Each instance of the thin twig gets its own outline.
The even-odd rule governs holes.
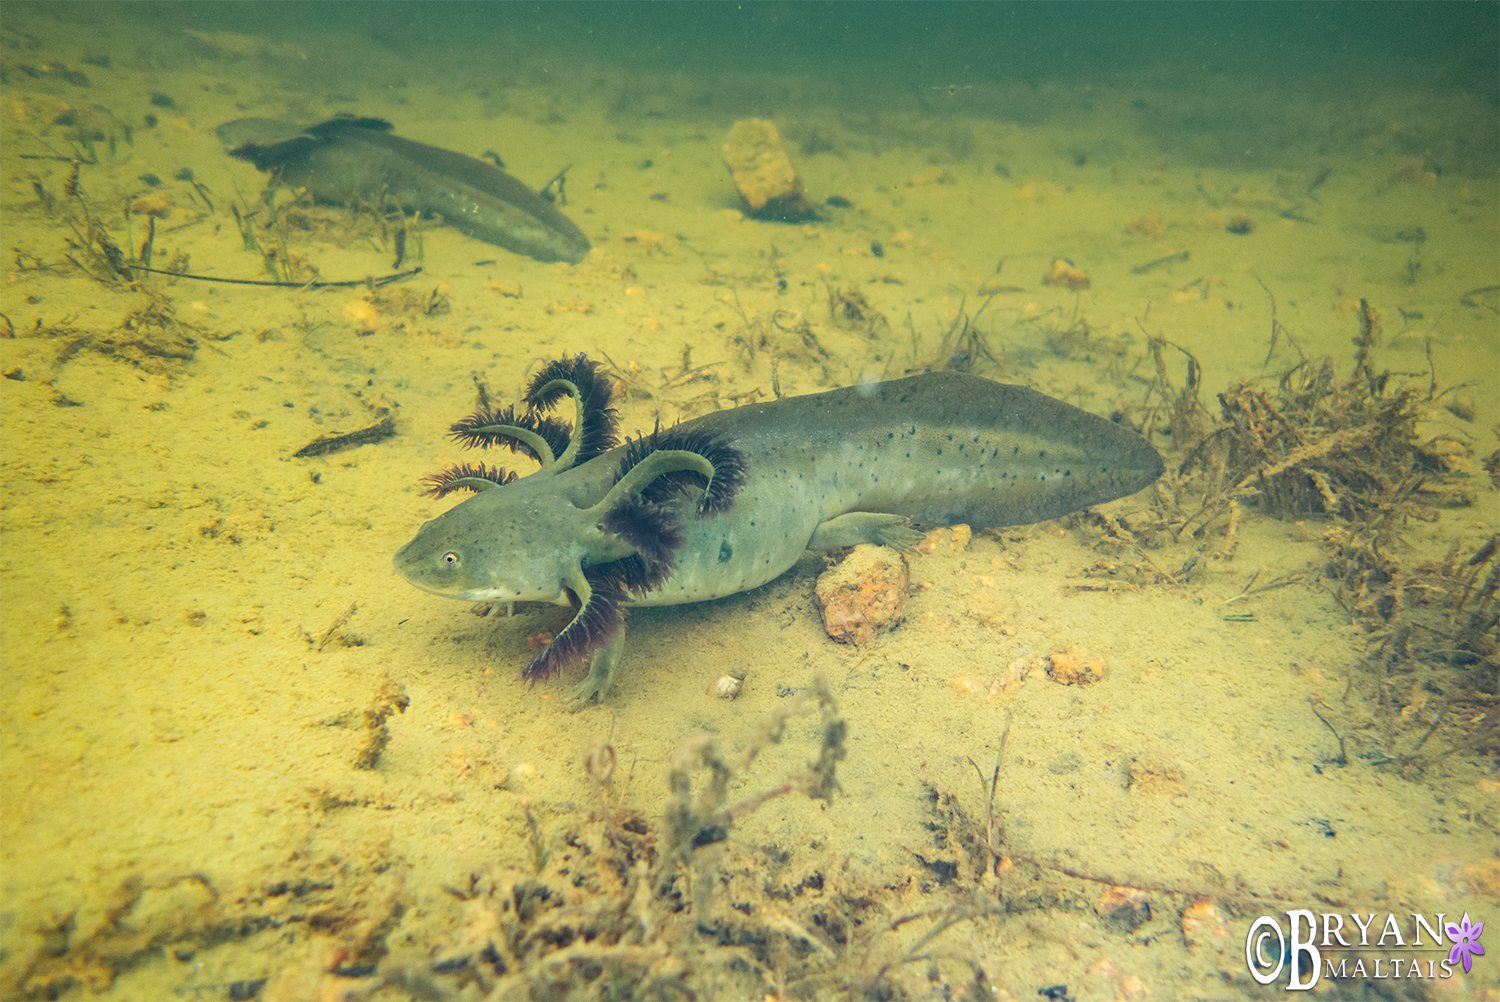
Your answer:
[[[206,276],[153,268],[133,263],[131,269],[193,280],[240,285],[304,289],[325,288],[379,287],[409,278],[423,271],[421,265],[406,271],[375,278],[371,277],[357,280],[296,282],[240,279]]]
[[[1345,751],[1345,739],[1319,711],[1313,701],[1309,698],[1309,705],[1315,715],[1327,727],[1339,743],[1339,756],[1335,761],[1341,768],[1347,766],[1347,757]]]

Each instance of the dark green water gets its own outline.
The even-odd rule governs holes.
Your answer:
[[[594,71],[608,67],[657,79],[678,74],[676,90],[648,110],[659,116],[689,118],[705,114],[764,115],[811,103],[854,110],[908,108],[1021,122],[1038,122],[1060,111],[1056,87],[1070,90],[1069,106],[1087,106],[1089,87],[1136,95],[1128,126],[1155,137],[1167,152],[1188,151],[1212,166],[1269,168],[1310,140],[1323,139],[1330,150],[1353,143],[1374,124],[1360,121],[1371,101],[1392,90],[1435,98],[1470,95],[1481,114],[1463,123],[1444,119],[1411,145],[1410,155],[1435,155],[1446,170],[1481,174],[1500,146],[1500,8],[1493,3],[566,3],[251,3],[64,5],[51,13],[70,20],[120,19],[161,30],[229,31],[303,43],[328,74],[382,83],[382,66],[342,67],[349,37],[433,68],[432,81],[481,92],[527,74],[567,90],[587,89]],[[1290,108],[1310,102],[1347,108],[1336,120],[1307,129]]]
[[[1387,83],[1393,75],[1414,74],[1429,88],[1466,90],[1495,101],[1499,67],[1496,5],[1489,3],[912,3],[452,3],[429,3],[227,3],[131,5],[131,15],[150,23],[288,37],[327,30],[362,32],[393,51],[408,54],[428,49],[477,51],[510,39],[524,39],[540,54],[582,58],[661,71],[777,72],[883,81],[894,90],[952,83],[1064,81],[1125,86],[1164,76],[1184,86],[1231,74],[1247,86],[1323,78],[1356,87]]]

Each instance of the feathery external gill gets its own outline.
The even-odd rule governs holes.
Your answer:
[[[495,466],[475,465],[460,463],[444,471],[424,477],[421,482],[429,488],[422,492],[422,496],[441,498],[458,490],[467,490],[475,493],[512,482],[517,478],[516,474]]]
[[[609,381],[598,374],[598,365],[581,352],[572,358],[561,358],[548,363],[531,381],[522,400],[534,413],[550,409],[565,394],[575,399],[576,416],[570,446],[576,450],[568,467],[584,463],[618,445],[618,416],[612,405],[612,391]],[[557,455],[561,459],[564,453],[558,450]]]
[[[641,495],[648,501],[661,504],[690,487],[704,492],[698,506],[699,513],[705,515],[717,514],[731,509],[735,495],[746,480],[747,465],[742,453],[717,434],[676,427],[663,431],[659,426],[650,434],[628,441],[616,479],[618,485],[633,469],[654,454],[674,452],[696,454],[712,468],[711,478],[696,469],[679,468],[663,472],[640,488]]]
[[[484,398],[474,412],[450,426],[450,436],[468,448],[488,448],[497,444],[522,453],[548,467],[567,450],[571,435],[570,427],[562,422],[530,412],[517,415],[513,407],[495,408]]]
[[[496,407],[490,400],[488,388],[478,380],[476,411],[450,426],[451,436],[467,448],[488,448],[497,444],[529,456],[540,464],[544,472],[559,473],[598,456],[618,444],[617,415],[611,405],[612,392],[608,381],[597,374],[598,365],[582,354],[549,362],[530,382],[522,401],[527,409],[519,414],[514,406]],[[542,414],[566,395],[575,400],[575,419],[573,424]]]
[[[660,585],[676,567],[676,551],[686,543],[677,517],[669,510],[638,495],[626,495],[606,513],[601,523],[606,531],[618,536],[638,552],[625,560],[635,561],[628,567],[619,568],[624,584],[633,590],[650,590]],[[610,568],[623,561],[616,561],[602,568]]]

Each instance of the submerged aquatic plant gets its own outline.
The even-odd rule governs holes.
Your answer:
[[[1411,560],[1405,534],[1410,521],[1436,522],[1438,507],[1461,508],[1473,503],[1466,488],[1452,476],[1468,447],[1442,436],[1424,442],[1417,432],[1419,406],[1440,397],[1435,370],[1425,388],[1400,381],[1373,363],[1379,328],[1374,309],[1361,300],[1353,363],[1345,375],[1332,359],[1302,360],[1278,377],[1275,391],[1245,379],[1219,394],[1217,419],[1201,405],[1198,362],[1183,348],[1189,375],[1181,388],[1169,380],[1165,339],[1150,339],[1157,373],[1147,404],[1134,414],[1145,429],[1162,429],[1178,447],[1168,474],[1157,484],[1153,509],[1119,525],[1131,543],[1167,534],[1175,542],[1200,541],[1200,553],[1231,560],[1242,515],[1256,512],[1283,520],[1325,519],[1320,538],[1327,559],[1317,574],[1262,584],[1256,591],[1304,580],[1323,589],[1370,635],[1370,651],[1350,672],[1345,704],[1345,739],[1363,746],[1366,759],[1414,774],[1437,759],[1465,751],[1491,754],[1500,749],[1500,572],[1495,539],[1453,542],[1442,560]],[[1178,583],[1191,574],[1196,557],[1167,580]],[[1352,699],[1357,692],[1368,695],[1368,715]],[[1216,535],[1223,541],[1211,554],[1208,540]],[[1284,332],[1273,318],[1272,341]]]

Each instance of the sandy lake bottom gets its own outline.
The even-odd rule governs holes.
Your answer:
[[[1494,547],[1500,387],[1500,243],[1494,107],[1393,82],[1361,99],[1062,84],[931,86],[879,101],[793,77],[688,74],[460,56],[439,75],[423,52],[392,53],[352,34],[311,43],[110,19],[88,28],[40,7],[11,7],[2,34],[0,334],[0,628],[0,994],[7,998],[1004,998],[1237,998],[1283,991],[1251,980],[1244,938],[1257,916],[1309,910],[1500,920]],[[858,648],[828,638],[812,594],[815,578],[842,555],[811,553],[770,585],[714,602],[635,611],[617,684],[604,706],[565,707],[573,676],[529,686],[517,677],[533,646],[568,620],[561,607],[480,618],[395,576],[390,555],[452,501],[421,497],[421,477],[468,457],[445,434],[473,406],[476,377],[511,403],[540,363],[579,351],[603,364],[628,433],[727,407],[951,366],[1030,387],[1143,430],[1168,460],[1164,481],[1136,495],[1043,525],[937,532],[914,558],[905,623]],[[214,128],[247,115],[314,124],[344,112],[388,118],[399,135],[476,156],[490,149],[533,187],[569,165],[562,208],[594,245],[580,265],[537,263],[431,221],[410,221],[404,263],[393,269],[395,221],[341,207],[262,201],[265,176],[224,154]],[[775,121],[818,217],[794,223],[749,219],[720,156],[730,126],[752,116]],[[94,226],[134,261],[149,231],[155,267],[225,278],[355,281],[421,265],[420,275],[375,288],[254,287],[112,270]],[[1500,998],[1490,955],[1449,976],[1370,982],[1391,998]],[[308,459],[294,452],[388,416],[396,434]],[[814,800],[798,784],[830,741],[838,744],[837,793]],[[1250,433],[1280,442],[1284,458],[1226,482]],[[1052,656],[1076,647],[1103,666],[1092,685],[1062,684]],[[1327,997],[1364,997],[1354,976],[1324,979]],[[710,691],[728,673],[744,674],[736,700]],[[704,760],[731,768],[717,801]],[[731,816],[727,808],[787,785],[790,791]],[[1060,259],[1089,281],[1052,282]]]

